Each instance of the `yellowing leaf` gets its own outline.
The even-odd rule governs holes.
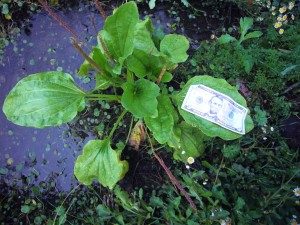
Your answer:
[[[142,121],[138,121],[135,125],[131,132],[129,140],[130,147],[131,146],[136,150],[138,150],[140,145],[145,139],[146,136],[145,129],[144,125]]]

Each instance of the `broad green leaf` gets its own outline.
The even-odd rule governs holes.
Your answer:
[[[124,108],[131,112],[134,116],[138,118],[147,117],[157,117],[158,115],[157,105],[158,105],[157,99],[156,99],[159,94],[160,88],[153,82],[149,81],[142,78],[134,82],[126,82],[123,86],[124,93],[121,98],[121,102]]]
[[[243,17],[245,18],[241,18],[240,21],[240,29],[241,37],[244,37],[249,29],[252,27],[253,23],[253,19],[248,17]]]
[[[70,121],[77,115],[77,112],[83,110],[85,106],[85,93],[76,86],[72,77],[66,73],[54,71],[44,72],[30,75],[20,80],[14,88],[10,92],[6,98],[3,107],[3,112],[10,121],[18,125],[40,128],[51,126],[57,126]]]
[[[259,31],[255,31],[251,32],[245,35],[244,40],[245,40],[253,38],[257,38],[261,37],[263,33]]]
[[[169,147],[173,148],[176,150],[174,151],[179,151],[181,149],[180,136],[180,130],[178,128],[174,127],[170,135],[170,137],[167,143]]]
[[[137,77],[141,78],[147,75],[155,75],[160,70],[158,69],[163,67],[163,58],[160,54],[155,45],[152,39],[150,31],[152,31],[152,25],[151,21],[148,17],[146,20],[139,22],[136,26],[134,38],[134,49],[133,54],[128,57],[127,61],[127,65],[128,69],[134,72]]]
[[[77,179],[82,183],[86,185],[91,185],[94,180],[97,180],[102,185],[111,189],[115,186],[118,181],[122,179],[128,170],[128,165],[127,161],[121,161],[120,156],[116,151],[111,148],[109,139],[103,140],[92,140],[87,143],[83,148],[83,152],[76,160],[74,169],[74,173]]]
[[[204,134],[197,128],[190,125],[184,122],[181,123],[181,124],[177,126],[176,131],[178,136],[180,140],[180,147],[179,149],[175,149],[173,156],[176,160],[180,160],[186,163],[188,158],[191,157],[195,158],[201,156],[203,153],[205,148],[204,141],[206,138]]]
[[[191,125],[197,127],[205,134],[210,137],[215,137],[217,136],[225,140],[231,140],[236,139],[242,136],[242,135],[235,133],[209,121],[197,116],[182,109],[181,110],[181,106],[189,88],[192,85],[202,84],[213,89],[222,93],[228,96],[242,106],[247,107],[246,101],[239,93],[236,87],[234,87],[229,84],[223,79],[219,79],[211,77],[212,76],[203,75],[201,76],[196,76],[190,79],[179,93],[177,97],[178,103],[178,108],[179,112],[183,117],[186,122]],[[245,122],[245,129],[246,133],[253,129],[253,122],[251,118],[248,113]]]
[[[226,44],[231,42],[236,41],[236,38],[235,38],[228,34],[226,34],[222,35],[222,36],[218,38],[218,42],[221,44]]]
[[[149,117],[145,117],[144,119],[147,126],[153,134],[154,138],[161,144],[163,144],[167,142],[170,138],[171,133],[173,129],[174,124],[174,120],[172,114],[171,114],[173,106],[168,96],[166,95],[161,95],[157,98],[158,102],[158,108],[157,106],[158,112],[158,116],[154,118]]]
[[[151,70],[150,66],[148,66],[150,63],[147,59],[151,57],[148,57],[148,54],[141,50],[136,49],[133,54],[128,57],[126,63],[127,61],[127,68],[134,73],[137,77],[142,78],[149,74],[149,73]]]
[[[121,73],[121,69],[125,59],[132,54],[134,47],[134,33],[136,25],[139,20],[139,16],[137,7],[135,3],[132,1],[124,4],[114,11],[113,15],[107,17],[105,22],[104,29],[99,33],[108,50],[110,55],[117,60],[117,64],[114,69],[114,73],[119,74]]]
[[[142,50],[148,54],[159,56],[160,53],[159,52],[155,46],[151,36],[151,32],[153,31],[153,26],[150,18],[146,18],[145,20],[138,23],[136,25],[134,33],[134,48],[137,49]]]
[[[171,62],[175,64],[179,63],[184,62],[188,59],[188,54],[186,53],[189,48],[189,42],[185,36],[174,34],[168,34],[170,35],[165,35],[160,44],[160,51],[166,55],[170,60]]]
[[[163,66],[164,58],[160,56],[156,56],[149,54],[142,50],[136,49],[135,49],[133,54],[127,58],[127,66],[130,71],[134,72],[134,73],[137,77],[142,78],[146,76],[153,77],[157,78]]]

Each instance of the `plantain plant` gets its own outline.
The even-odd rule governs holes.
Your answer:
[[[55,71],[45,72],[29,75],[18,82],[5,99],[3,110],[8,120],[18,125],[39,128],[61,125],[74,119],[78,113],[84,109],[87,101],[113,101],[117,104],[121,104],[124,109],[115,123],[108,136],[102,140],[91,140],[84,146],[82,154],[78,157],[75,163],[74,174],[81,183],[89,186],[95,179],[106,187],[112,189],[124,176],[128,169],[128,163],[120,159],[121,151],[117,151],[112,148],[111,142],[113,135],[119,124],[127,113],[131,113],[133,117],[145,123],[150,135],[155,139],[157,143],[173,150],[175,159],[186,162],[189,157],[200,157],[205,148],[204,141],[210,137],[219,137],[225,140],[231,140],[239,138],[240,134],[235,133],[181,109],[182,102],[190,86],[197,84],[203,84],[227,95],[243,106],[247,107],[245,99],[238,92],[236,88],[230,85],[224,79],[217,79],[206,75],[196,76],[190,79],[181,90],[173,94],[169,94],[168,89],[169,83],[173,78],[172,73],[179,63],[186,61],[188,57],[189,42],[185,36],[174,34],[169,34],[160,39],[154,35],[154,29],[150,19],[141,20],[135,2],[128,2],[116,9],[111,16],[107,17],[103,28],[97,36],[98,43],[89,55],[82,53],[86,58],[79,70],[79,75],[87,76],[91,70],[95,71],[96,86],[92,91],[86,92],[77,87],[70,74]],[[253,129],[253,122],[248,114],[245,123],[246,133]],[[107,94],[112,88],[121,95],[113,94]],[[184,150],[187,154],[180,154]]]

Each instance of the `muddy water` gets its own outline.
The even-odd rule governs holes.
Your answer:
[[[73,171],[74,161],[80,153],[82,147],[89,139],[93,138],[92,132],[86,131],[77,136],[78,132],[73,132],[73,126],[69,124],[57,127],[42,129],[37,129],[18,126],[8,121],[1,109],[0,114],[0,186],[4,182],[10,185],[23,185],[24,180],[30,184],[37,184],[43,181],[53,180],[55,187],[59,190],[69,190],[76,182],[73,176]],[[21,35],[17,38],[16,43],[9,46],[5,49],[3,65],[0,65],[0,104],[2,108],[5,97],[8,93],[19,80],[29,74],[45,71],[54,70],[62,70],[71,74],[75,79],[76,83],[85,89],[91,89],[93,85],[93,81],[87,80],[81,80],[76,76],[76,72],[83,60],[82,58],[70,44],[69,38],[70,34],[63,28],[45,13],[38,13],[31,18],[31,24],[26,29],[22,30]],[[103,21],[97,12],[93,12],[89,6],[81,6],[78,8],[62,12],[58,12],[73,29],[85,44],[85,50],[88,51],[96,42],[95,35],[103,25]],[[157,12],[153,17],[157,24],[162,21],[168,22],[164,12]]]

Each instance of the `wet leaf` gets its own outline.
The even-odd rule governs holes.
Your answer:
[[[173,109],[173,106],[168,96],[166,95],[161,95],[157,98],[158,102],[158,116],[154,118],[149,117],[145,117],[145,123],[152,133],[155,139],[161,144],[163,144],[167,142],[170,138],[171,133],[174,125],[174,121],[173,117],[171,113]]]
[[[132,1],[124,4],[114,11],[113,15],[107,17],[105,22],[104,29],[99,33],[108,50],[110,55],[112,55],[114,59],[116,59],[118,63],[114,69],[114,73],[119,74],[121,73],[121,69],[125,59],[132,54],[134,47],[134,35],[135,27],[139,20],[139,16],[137,7],[135,2]],[[101,45],[101,43],[98,44]]]
[[[189,42],[185,36],[174,34],[170,34],[165,36],[164,37],[160,44],[160,51],[163,53],[167,55],[171,62],[175,64],[186,61],[188,57],[187,51],[189,48]]]
[[[145,140],[146,136],[144,125],[142,121],[138,121],[133,128],[130,135],[129,142],[130,146],[131,146],[136,150],[138,150],[141,143]]]
[[[163,58],[157,49],[152,39],[151,33],[150,33],[152,25],[151,21],[148,17],[147,19],[137,24],[135,29],[134,42],[134,49],[133,54],[128,57],[127,61],[127,65],[129,69],[135,73],[135,75],[141,78],[147,75],[157,75],[163,66],[163,62],[164,62]]]
[[[128,169],[128,165],[127,161],[121,161],[120,156],[116,151],[111,148],[109,139],[105,139],[103,140],[92,140],[87,143],[83,148],[83,152],[77,159],[75,163],[74,173],[77,179],[82,183],[86,185],[91,185],[94,180],[96,180],[105,187],[111,189],[115,186],[117,182],[123,178]]]
[[[3,107],[3,111],[7,118],[9,120],[17,125],[41,128],[49,126],[57,126],[70,121],[77,115],[77,112],[82,110],[85,106],[85,93],[76,86],[72,77],[66,73],[54,71],[44,72],[31,75],[26,77],[19,81],[15,87],[10,92],[6,98]]]
[[[124,108],[131,112],[134,116],[138,118],[147,117],[155,117],[158,115],[157,106],[158,103],[156,98],[159,94],[160,89],[155,83],[142,78],[137,81],[133,82],[126,82],[123,86],[124,93],[121,98],[121,102]]]
[[[228,96],[241,105],[247,108],[247,104],[245,99],[241,95],[238,91],[237,88],[232,86],[223,79],[214,78],[206,75],[196,76],[192,78],[188,81],[180,92],[177,97],[178,103],[178,108],[179,112],[187,123],[198,128],[205,134],[210,137],[214,137],[217,136],[225,140],[231,140],[236,139],[242,136],[242,135],[236,133],[226,129],[205,119],[200,117],[181,109],[181,106],[189,88],[191,85],[202,84],[213,89],[222,93]],[[245,131],[246,133],[253,129],[254,125],[252,120],[249,114],[248,114],[245,120]]]

